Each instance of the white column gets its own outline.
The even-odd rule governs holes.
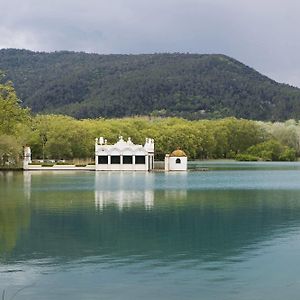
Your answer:
[[[95,155],[95,169],[97,169],[98,163],[98,157],[96,153]]]
[[[146,170],[149,171],[149,155],[146,155],[145,158]]]
[[[24,170],[28,170],[29,168],[29,163],[33,162],[31,160],[31,151],[30,147],[26,146],[24,149],[24,155],[23,164],[23,168]]]
[[[98,161],[97,152],[98,142],[98,138],[95,138],[95,169],[97,170]]]
[[[111,170],[111,155],[108,154],[108,161],[107,170]]]
[[[166,154],[165,159],[165,171],[169,171],[169,154]]]

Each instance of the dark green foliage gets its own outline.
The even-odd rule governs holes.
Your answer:
[[[270,161],[295,161],[296,159],[296,151],[293,149],[283,145],[279,142],[275,140],[270,140],[259,144],[251,146],[246,152],[247,153],[237,156],[237,160],[250,160],[252,157],[254,161],[255,159],[253,158],[258,158],[259,160]]]
[[[0,135],[0,168],[20,166],[18,163],[19,163],[19,158],[22,152],[22,147],[20,146],[16,137],[8,135]]]
[[[219,120],[209,120],[192,121],[176,118],[136,118],[85,120],[77,120],[70,117],[55,115],[39,115],[33,118],[33,130],[28,143],[32,150],[33,158],[62,159],[72,159],[76,158],[85,159],[92,159],[94,156],[94,145],[95,137],[104,136],[108,141],[108,143],[115,143],[119,135],[123,135],[126,140],[130,136],[135,143],[144,144],[146,137],[150,137],[155,139],[155,149],[156,159],[163,159],[166,153],[170,153],[179,147],[185,151],[190,159],[223,158],[235,157],[237,153],[241,153],[247,150],[251,146],[263,142],[266,133],[257,122],[232,118],[228,118]]]
[[[23,100],[23,104],[31,107],[34,112],[52,112],[70,115],[77,118],[116,117],[139,115],[166,116],[176,116],[192,119],[217,118],[231,116],[260,120],[283,120],[291,118],[300,119],[300,90],[287,85],[279,84],[260,74],[254,70],[231,58],[223,55],[173,54],[126,55],[104,55],[68,52],[39,53],[22,50],[0,50],[0,69],[4,69],[8,79],[13,80],[19,97]]]
[[[55,164],[48,163],[44,163],[40,166],[45,167],[53,167],[54,165]]]
[[[260,160],[260,158],[256,156],[250,155],[252,154],[239,154],[234,158],[238,161],[256,161]]]
[[[20,161],[20,157],[22,154],[22,147],[25,143],[25,139],[27,138],[27,134],[29,130],[30,118],[29,110],[21,108],[20,101],[17,96],[11,82],[7,82],[1,83],[2,76],[2,72],[0,70],[0,168],[18,168],[21,166]]]
[[[280,155],[279,160],[282,161],[294,161],[298,158],[296,156],[296,151],[293,149],[286,147],[285,148]]]
[[[3,85],[0,81],[0,133],[12,135],[16,134],[16,133],[20,128],[18,127],[23,126],[29,122],[29,110],[21,108],[20,103],[21,103],[17,96],[14,88],[11,82],[7,82],[3,83]],[[0,80],[1,78],[1,70],[0,72]]]

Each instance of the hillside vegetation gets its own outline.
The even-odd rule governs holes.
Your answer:
[[[231,116],[257,120],[283,120],[300,118],[300,89],[277,83],[232,58],[222,55],[174,54],[122,55],[102,55],[70,52],[38,53],[25,50],[4,49],[0,51],[0,67],[7,75],[5,80],[12,80],[19,97],[23,101],[23,105],[31,108],[33,112],[64,114],[78,118],[119,117],[141,115],[181,117],[192,119],[219,118]]]
[[[155,153],[156,159],[163,159],[165,154],[170,152],[177,148],[182,148],[188,155],[189,159],[234,158],[241,160],[269,160],[292,161],[300,154],[300,124],[292,120],[282,123],[261,122],[233,118],[233,117],[215,120],[188,120],[177,118],[136,117],[119,119],[93,119],[78,120],[69,116],[57,115],[31,115],[28,109],[21,108],[20,104],[12,85],[8,84],[0,84],[0,169],[20,165],[22,154],[22,146],[29,145],[32,149],[33,158],[54,159],[65,159],[72,160],[76,158],[92,161],[94,157],[94,145],[95,137],[104,136],[110,144],[116,142],[119,135],[123,135],[126,140],[130,136],[135,143],[143,144],[147,136],[155,139]]]

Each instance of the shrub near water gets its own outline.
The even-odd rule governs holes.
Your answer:
[[[234,158],[238,161],[257,161],[262,160],[258,157],[250,154],[239,154]]]
[[[255,161],[259,160],[270,161],[296,161],[296,151],[290,147],[282,145],[282,144],[275,140],[270,140],[265,142],[249,147],[245,153],[237,155],[236,159],[240,161]]]

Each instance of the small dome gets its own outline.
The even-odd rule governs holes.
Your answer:
[[[174,151],[170,154],[170,157],[185,157],[187,156],[185,152],[181,150],[178,149]]]

